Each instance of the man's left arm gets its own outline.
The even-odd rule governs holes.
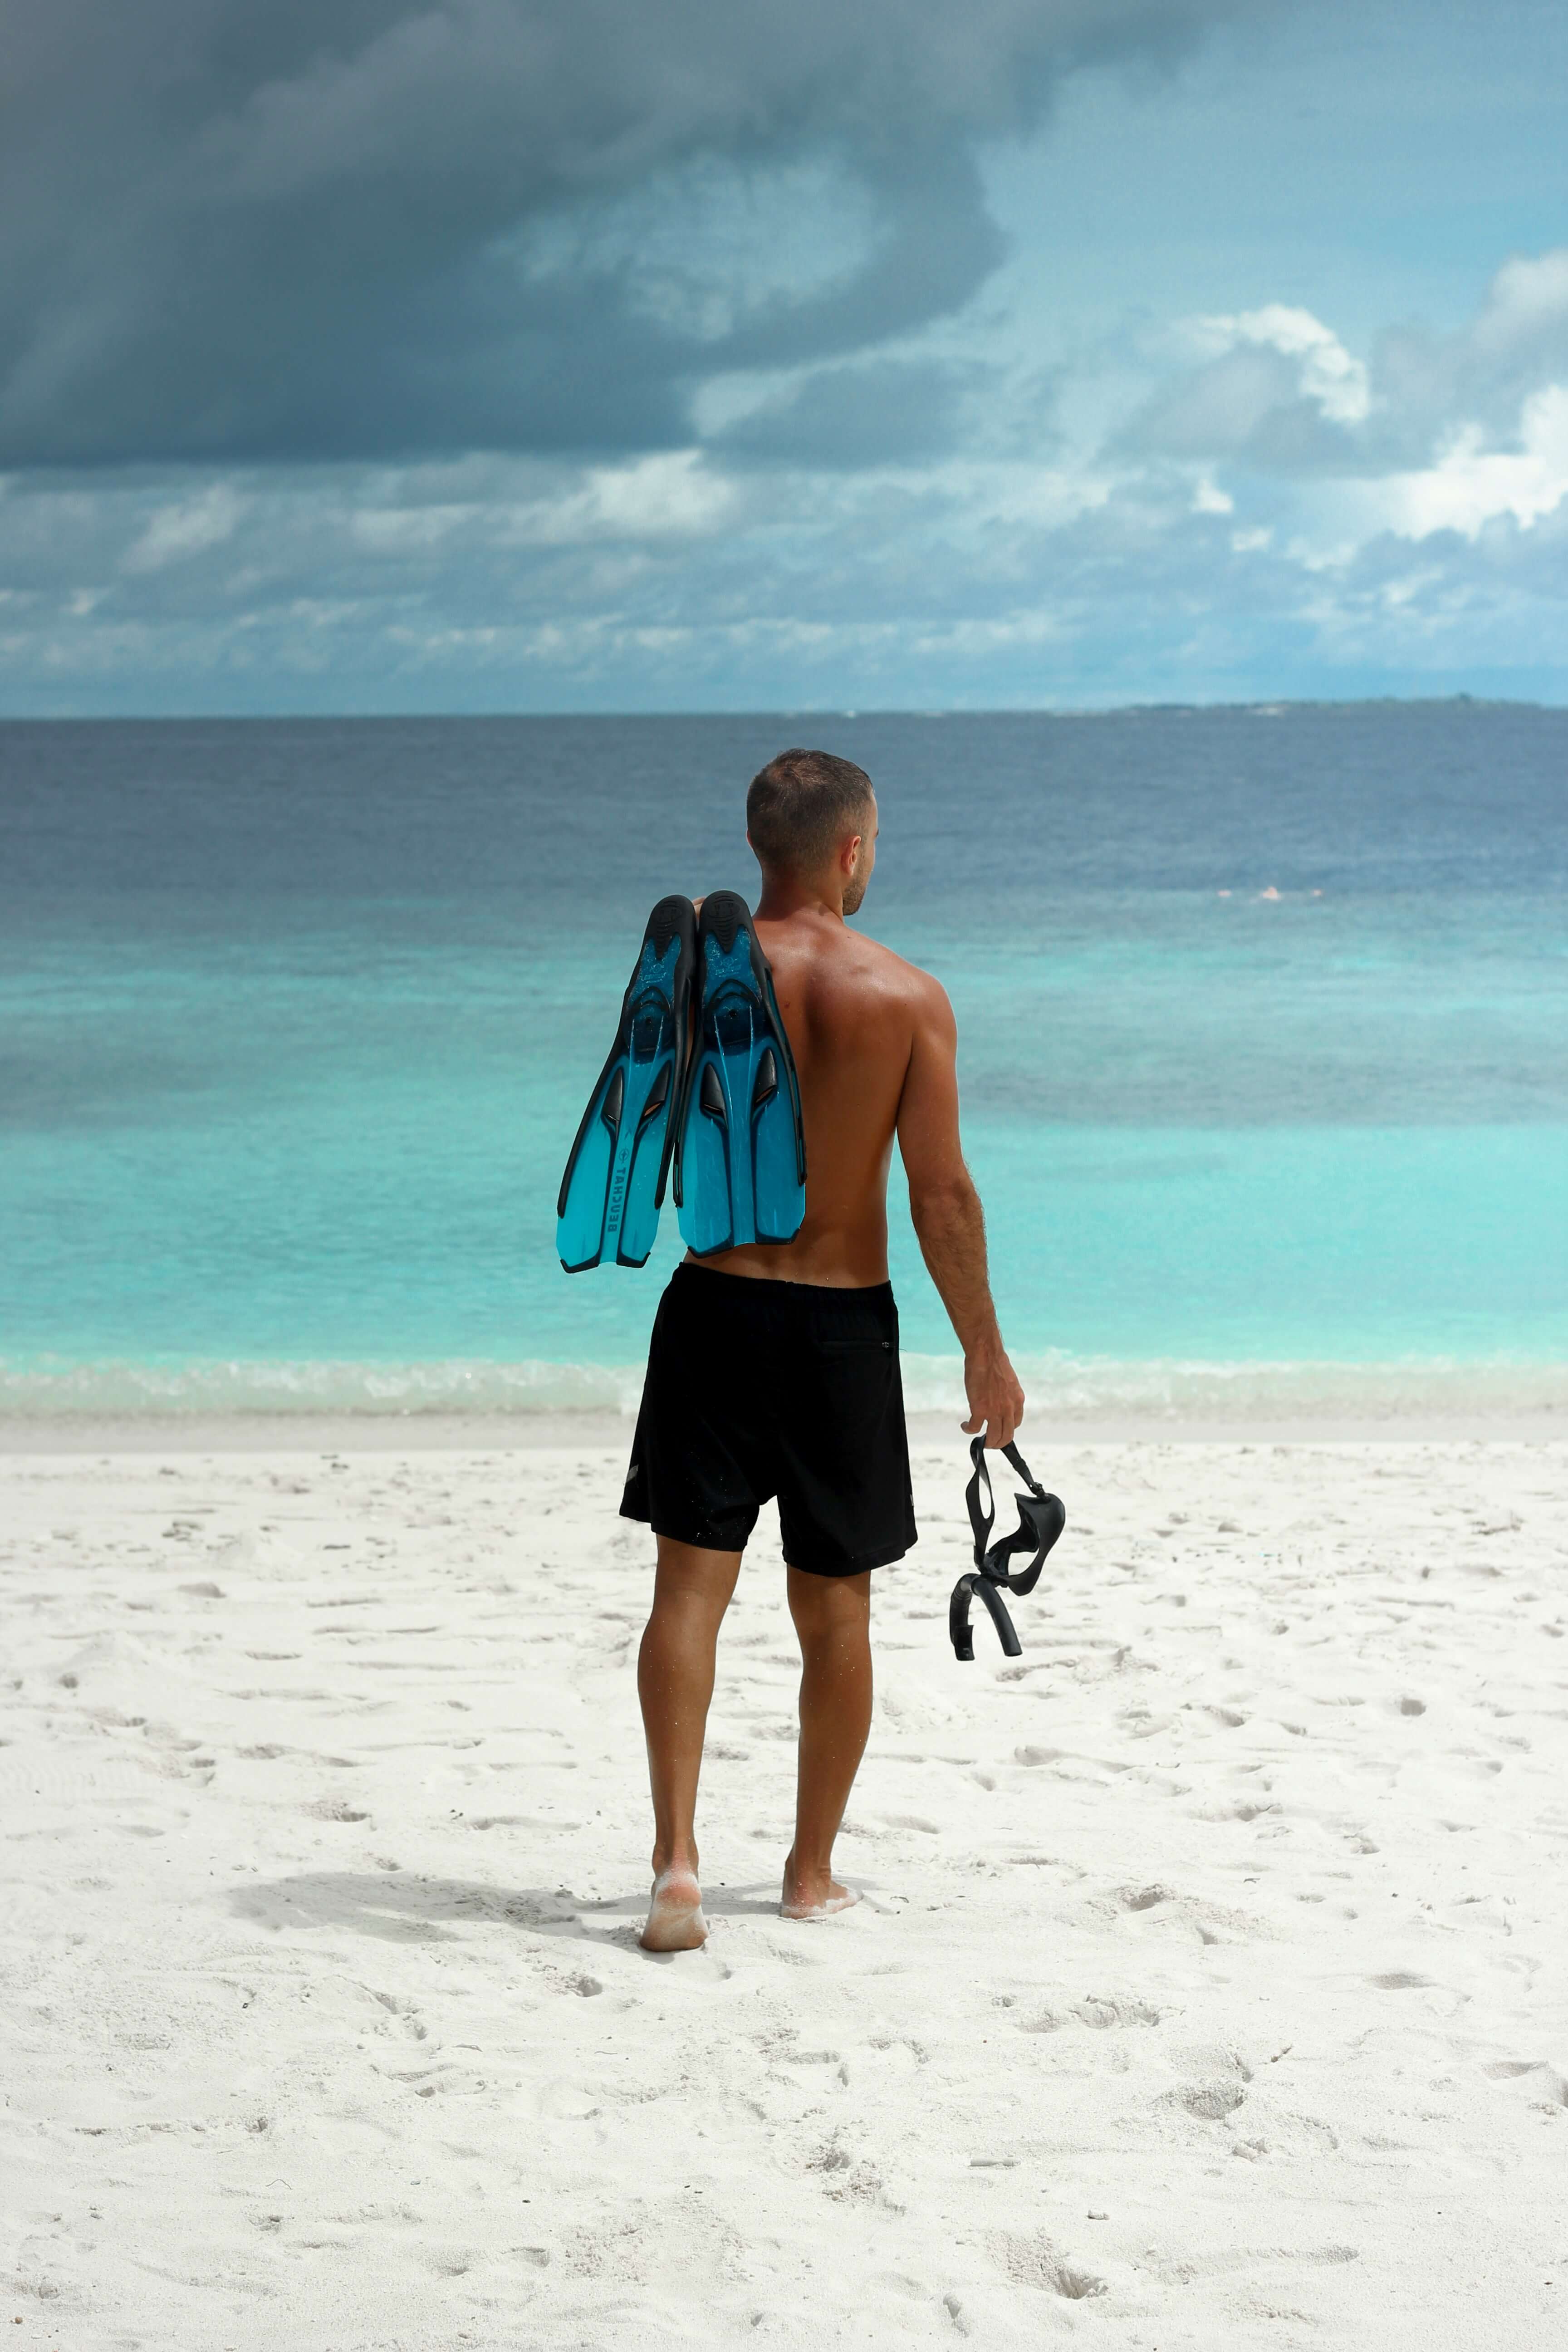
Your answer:
[[[983,1208],[961,1149],[956,1068],[956,1024],[947,995],[937,982],[920,973],[910,1054],[896,1127],[909,1185],[911,1216],[925,1261],[963,1349],[970,1417],[963,1425],[971,1435],[984,1427],[988,1447],[1010,1443],[1024,1412],[1025,1395],[1004,1347],[989,1282]]]

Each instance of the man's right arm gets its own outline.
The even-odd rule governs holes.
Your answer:
[[[911,1216],[927,1265],[963,1348],[970,1416],[963,1425],[971,1434],[984,1427],[987,1446],[998,1447],[1011,1441],[1023,1413],[1024,1393],[1004,1348],[989,1286],[983,1208],[961,1151],[956,1071],[956,1024],[946,994],[936,982],[920,973],[911,1052],[898,1115],[898,1136],[909,1185]]]

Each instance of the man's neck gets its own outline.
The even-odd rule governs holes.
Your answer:
[[[840,924],[844,923],[843,884],[836,877],[831,881],[764,872],[761,897],[756,911],[759,920],[784,920],[801,914],[821,917]]]

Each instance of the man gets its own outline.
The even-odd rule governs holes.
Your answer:
[[[782,752],[750,785],[747,836],[763,871],[756,926],[799,1074],[808,1171],[805,1223],[788,1246],[748,1245],[681,1264],[659,1304],[622,1515],[651,1522],[658,1539],[657,1587],[637,1670],[655,1812],[654,1890],[642,1943],[654,1951],[693,1948],[705,1939],[693,1818],[718,1637],[758,1506],[777,1492],[787,1566],[788,1600],[803,1654],[795,1839],[784,1864],[781,1913],[792,1920],[823,1919],[856,1899],[832,1874],[832,1849],[868,1732],[873,1693],[868,1626],[870,1575],[916,1542],[892,1295],[888,1280],[886,1186],[896,1136],[923,1256],[963,1349],[969,1431],[996,1448],[1013,1439],[1024,1395],[1003,1346],[988,1283],[982,1206],[960,1150],[953,1013],[936,981],[846,926],[862,904],[875,863],[878,810],[870,779],[852,762],[820,751]]]

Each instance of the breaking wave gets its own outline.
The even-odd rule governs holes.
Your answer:
[[[178,1360],[88,1361],[37,1358],[0,1361],[0,1416],[24,1418],[343,1413],[384,1416],[452,1414],[635,1413],[642,1384],[641,1366],[459,1359],[417,1362]],[[1512,1359],[1410,1359],[1380,1362],[1124,1360],[1050,1353],[1018,1361],[1033,1420],[1148,1422],[1505,1417],[1560,1411],[1568,1427],[1568,1364]],[[957,1356],[904,1355],[905,1396],[910,1411],[963,1412],[962,1367]]]

